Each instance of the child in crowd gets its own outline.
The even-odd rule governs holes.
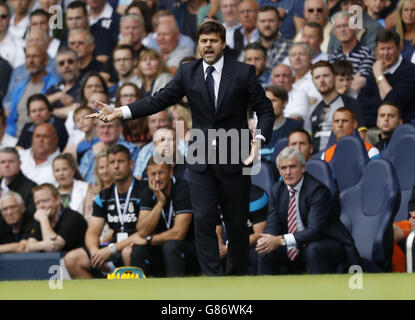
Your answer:
[[[353,67],[352,63],[346,60],[336,59],[332,64],[335,77],[335,86],[336,90],[339,94],[346,95],[355,99],[357,99],[357,92],[352,88],[353,78]]]

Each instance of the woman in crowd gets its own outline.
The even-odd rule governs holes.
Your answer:
[[[61,197],[64,209],[68,207],[73,210],[82,214],[84,214],[84,200],[89,186],[87,182],[85,182],[79,171],[76,162],[70,153],[64,153],[57,156],[52,162],[54,176],[57,182],[57,187]]]
[[[396,19],[396,31],[399,35],[401,39],[401,45],[402,49],[401,54],[404,59],[410,60],[415,50],[415,0],[402,0],[399,4],[397,10]]]

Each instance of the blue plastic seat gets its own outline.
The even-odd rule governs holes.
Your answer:
[[[338,196],[339,190],[338,192],[338,187],[334,176],[330,167],[328,163],[322,160],[311,160],[306,163],[306,171],[327,186],[331,193],[334,197]]]
[[[390,150],[395,148],[396,144],[398,144],[401,139],[404,135],[411,134],[415,135],[415,125],[411,124],[404,124],[399,126],[395,129],[393,133],[390,141],[387,148],[383,150],[382,149],[381,155],[382,153],[382,158],[390,158]]]
[[[275,182],[271,165],[267,162],[265,161],[261,161],[260,165],[261,167],[259,173],[255,175],[251,175],[251,180],[252,184],[257,186],[263,189],[268,195],[268,197],[271,193],[271,189],[273,185]]]

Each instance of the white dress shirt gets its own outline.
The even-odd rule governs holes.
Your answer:
[[[302,177],[300,181],[292,188],[296,191],[294,195],[295,199],[296,209],[297,232],[303,231],[305,229],[301,219],[299,208],[299,194],[303,183],[304,177]],[[287,243],[287,247],[288,249],[294,247],[298,246],[297,245],[294,235],[291,232],[290,234],[286,234],[283,236]],[[290,192],[291,188],[291,187],[287,186],[288,192]]]
[[[58,147],[55,152],[50,155],[46,161],[38,165],[37,166],[33,156],[32,148],[28,149],[20,150],[19,152],[21,163],[21,170],[24,175],[31,180],[35,182],[39,185],[43,183],[50,183],[54,185],[57,184],[53,174],[52,163],[54,158],[60,154]]]

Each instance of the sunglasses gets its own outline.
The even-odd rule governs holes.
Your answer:
[[[75,61],[73,60],[75,59],[66,59],[68,60],[63,60],[58,62],[58,65],[62,67],[63,66],[64,66],[67,61],[68,65],[73,65]]]
[[[323,8],[310,8],[306,10],[310,13],[316,12],[321,13],[323,12]]]

